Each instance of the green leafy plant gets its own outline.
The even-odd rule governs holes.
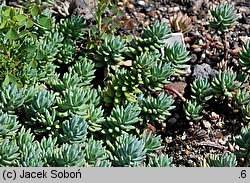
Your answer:
[[[125,58],[123,55],[124,51],[125,53],[127,49],[125,42],[125,41],[122,37],[118,36],[116,37],[112,36],[112,37],[105,36],[104,38],[104,42],[99,46],[94,57],[97,62],[96,61],[96,66],[98,67],[107,66],[109,67],[115,65],[119,65],[119,63],[123,61]]]
[[[211,13],[214,19],[210,24],[211,27],[221,31],[224,32],[230,27],[234,26],[236,23],[237,17],[236,12],[232,6],[230,5],[225,4],[221,3],[218,7],[215,8],[210,10]]]
[[[242,51],[238,52],[238,55],[240,59],[239,58],[239,63],[244,67],[242,68],[248,72],[250,71],[250,42],[248,42],[244,44],[243,47]]]
[[[186,34],[191,31],[193,27],[191,21],[191,19],[186,15],[188,14],[184,14],[180,12],[178,14],[174,14],[174,16],[172,17],[170,17],[170,26],[172,31],[177,32],[183,32],[181,33]]]
[[[5,82],[6,85],[10,82],[17,83],[22,86],[22,84],[17,76],[17,75],[22,68],[27,64],[34,65],[37,61],[42,59],[44,56],[41,49],[42,44],[39,45],[38,39],[44,35],[49,35],[45,32],[52,30],[54,24],[50,17],[38,9],[40,8],[35,5],[28,8],[28,11],[24,12],[24,11],[21,7],[18,11],[13,7],[5,6],[1,7],[0,12],[0,23],[1,21],[0,30],[0,49],[2,50],[0,54],[0,58],[1,62],[0,67],[1,72],[0,75],[0,80]],[[28,58],[20,62],[20,60],[24,57]],[[30,54],[33,57],[29,57]]]
[[[243,108],[243,106],[249,104],[250,102],[250,91],[249,91],[245,88],[243,89],[238,89],[237,93],[236,94],[233,99],[234,103],[234,105],[238,108]]]
[[[53,138],[50,136],[49,138],[43,137],[40,143],[39,142],[39,147],[41,150],[42,157],[44,164],[45,162],[44,166],[54,166],[54,150],[57,146],[57,137]]]
[[[145,89],[150,89],[148,90],[155,91],[160,90],[163,88],[163,84],[169,84],[168,78],[172,75],[172,68],[170,64],[164,63],[164,62],[160,60],[159,56],[160,55],[155,52],[145,52],[141,55],[136,57],[136,59],[134,63],[133,61],[132,68],[133,70],[141,81],[139,84]]]
[[[63,134],[60,134],[59,136],[59,140],[63,142],[68,142],[66,143],[72,144],[77,143],[82,144],[85,142],[87,133],[87,128],[88,128],[86,120],[83,118],[78,117],[77,115],[73,115],[69,120],[65,120],[62,124],[62,128]]]
[[[245,120],[248,121],[250,120],[250,103],[249,103],[245,106],[243,106],[243,112],[242,110]]]
[[[133,57],[133,55],[140,55],[140,53],[142,53],[146,51],[155,51],[159,53],[161,48],[166,46],[166,40],[172,36],[169,33],[170,31],[166,23],[166,22],[161,23],[158,21],[156,21],[151,27],[149,26],[145,28],[141,36],[142,37],[135,37],[135,40],[131,42],[131,47],[130,45],[129,49],[131,53],[128,53],[128,55]]]
[[[148,168],[149,167],[170,167],[174,166],[172,164],[173,159],[172,157],[168,157],[168,155],[164,155],[162,154],[158,156],[155,156],[149,160]]]
[[[104,127],[103,128],[102,133],[107,134],[111,134],[113,135],[117,133],[120,134],[130,132],[128,131],[136,129],[135,124],[143,120],[140,118],[139,117],[141,110],[138,104],[129,104],[123,107],[122,105],[121,107],[118,105],[112,109],[110,116],[108,117],[105,123],[103,123]]]
[[[21,129],[18,133],[17,138],[17,143],[19,147],[19,151],[20,155],[17,166],[26,167],[41,167],[45,164],[44,163],[42,159],[42,151],[39,145],[38,141],[34,141],[35,137],[30,128],[26,130],[23,125]]]
[[[145,157],[146,151],[144,148],[145,148],[145,144],[143,140],[138,140],[135,136],[129,135],[123,135],[117,138],[116,146],[113,159],[112,162],[115,165],[113,166],[131,167],[135,167],[140,166],[141,163],[145,160],[146,156]]]
[[[201,113],[203,109],[203,106],[199,104],[198,103],[196,100],[186,100],[184,106],[183,104],[183,109],[186,115],[187,120],[192,121],[197,121],[201,119],[202,117],[203,116],[199,113]]]
[[[15,166],[17,163],[17,161],[19,154],[18,152],[19,148],[16,143],[16,142],[8,140],[10,139],[5,139],[1,142],[0,147],[0,167],[2,167]]]
[[[83,1],[85,5],[89,10],[90,13],[94,16],[96,21],[97,21],[97,24],[96,25],[99,32],[100,34],[102,31],[102,17],[108,7],[111,3],[111,1],[109,0],[94,0],[93,3],[94,7],[94,11],[93,12],[91,8],[85,0],[83,0]]]
[[[188,121],[201,120],[204,107],[204,114],[211,103],[222,104],[230,101],[229,105],[241,114],[247,124],[250,118],[248,59],[249,43],[245,44],[239,55],[239,64],[230,61],[224,57],[224,61],[219,66],[220,72],[211,78],[195,78],[191,85],[185,88],[185,93],[170,86],[171,81],[182,81],[189,82],[190,77],[176,78],[180,76],[189,74],[190,66],[189,59],[189,53],[184,46],[176,43],[172,46],[167,46],[166,41],[171,35],[166,23],[157,21],[151,26],[144,28],[141,33],[128,35],[119,33],[129,33],[125,30],[116,31],[119,23],[123,23],[122,29],[128,27],[131,22],[124,17],[118,17],[119,9],[113,6],[115,2],[99,0],[94,1],[93,20],[85,21],[83,16],[70,16],[73,1],[62,1],[61,5],[56,1],[26,0],[28,1],[17,1],[18,6],[0,6],[0,13],[0,166],[47,167],[83,166],[90,167],[171,167],[176,162],[168,154],[164,138],[172,129],[165,133],[163,125],[175,119],[183,121],[184,114],[177,117],[177,110],[183,102],[183,109],[179,112],[184,112]],[[236,166],[235,155],[239,158],[244,158],[245,165],[249,166],[249,128],[243,128],[240,136],[234,137],[237,147],[236,154],[226,154],[221,156],[211,156],[209,161],[210,165]],[[228,20],[227,15],[230,11],[222,7],[221,14],[223,20],[216,27],[219,36],[223,36],[221,40],[224,44],[225,55],[235,53],[225,46],[226,40],[225,32],[230,26],[223,21]],[[172,19],[172,28],[187,34],[191,27],[190,20],[184,15]],[[173,95],[165,94],[165,89],[176,94],[182,102]],[[157,128],[162,124],[162,132]],[[228,69],[227,64],[233,67]],[[176,107],[176,111],[170,112]],[[211,65],[214,69],[215,63]],[[207,47],[207,43],[202,49]],[[220,47],[216,44],[216,49]],[[176,113],[173,117],[171,113]],[[57,9],[58,13],[53,11]]]
[[[19,128],[20,128],[21,124],[20,125],[16,115],[11,115],[4,113],[1,109],[0,111],[0,138],[4,138],[6,137],[15,135]]]
[[[245,158],[246,166],[249,166],[250,164],[250,127],[249,125],[247,126],[242,128],[241,131],[240,135],[235,137],[234,138],[235,143],[239,146],[239,150],[236,151],[236,153],[237,157],[244,158]]]
[[[152,123],[155,121],[162,121],[166,120],[167,117],[171,115],[171,114],[172,113],[168,112],[176,107],[172,105],[174,102],[174,100],[169,96],[163,92],[162,92],[155,98],[151,96],[147,96],[146,98],[142,98],[140,101],[140,105],[142,109],[142,115],[145,120]]]
[[[78,76],[81,80],[82,86],[91,86],[91,83],[94,78],[95,78],[95,72],[96,70],[94,69],[95,65],[92,60],[88,59],[85,57],[80,57],[79,60],[79,62],[76,62],[73,66],[69,68],[69,73],[75,74],[79,75]]]
[[[173,68],[172,70],[171,64],[165,63],[162,61],[157,61],[148,72],[149,73],[143,73],[143,80],[144,82],[142,86],[145,88],[150,90],[153,91],[161,90],[163,88],[163,84],[168,84],[171,82],[167,79],[173,74]]]
[[[35,131],[39,132],[43,132],[52,130],[52,129],[56,128],[59,122],[56,118],[56,114],[57,114],[56,110],[57,106],[55,106],[56,102],[55,98],[57,94],[56,93],[52,93],[46,90],[42,90],[44,91],[40,91],[34,96],[33,101],[31,105],[25,105],[24,108],[25,113],[27,118],[26,122],[30,125],[37,125],[36,129]]]
[[[171,46],[166,46],[164,50],[164,53],[163,60],[167,62],[167,63],[171,63],[171,65],[174,69],[174,71],[173,75],[177,76],[180,75],[187,74],[190,67],[190,66],[186,64],[190,59],[188,56],[189,52],[186,50],[185,46],[184,46],[177,42],[176,42]]]
[[[64,144],[60,147],[55,149],[54,154],[55,160],[58,165],[62,167],[78,166],[79,167],[84,165],[85,161],[85,156],[84,152],[81,148],[80,145],[76,144]]]
[[[103,148],[103,142],[101,141],[97,141],[93,139],[93,136],[91,136],[88,141],[88,142],[85,143],[85,147],[84,151],[86,154],[86,158],[85,156],[86,161],[89,165],[100,166],[108,166],[108,162],[105,161],[106,157],[107,159],[106,150],[104,146]]]
[[[121,70],[117,70],[116,75],[110,74],[111,79],[107,83],[107,85],[105,89],[104,88],[103,97],[103,102],[104,100],[106,106],[122,104],[125,104],[126,101],[132,102],[136,102],[137,100],[137,95],[142,91],[138,88],[140,83],[142,83],[142,79],[135,76],[137,75],[123,68]]]
[[[141,40],[139,37],[138,41],[147,46],[153,50],[155,50],[159,49],[161,45],[165,44],[165,41],[170,37],[169,32],[169,28],[168,28],[166,23],[165,22],[161,23],[158,21],[156,21],[152,27],[147,27],[144,31],[141,37],[143,38]]]
[[[141,135],[140,138],[144,140],[145,144],[146,153],[147,155],[152,157],[156,156],[154,152],[155,151],[159,151],[163,149],[165,147],[161,145],[162,143],[162,141],[161,136],[159,136],[155,134],[153,134],[151,130],[149,133],[146,129]]]
[[[88,91],[86,91],[82,88],[79,88],[76,86],[68,88],[64,91],[63,90],[63,94],[61,98],[57,98],[57,102],[58,106],[59,116],[64,117],[69,116],[73,114],[78,114],[76,115],[82,116],[86,115],[86,111],[87,107],[86,103],[88,99]]]
[[[17,89],[16,85],[12,84],[12,85],[5,86],[3,85],[0,89],[0,93],[1,97],[0,102],[1,103],[0,108],[4,111],[13,114],[22,107],[23,104],[25,99],[23,89]]]
[[[194,95],[192,95],[192,98],[195,99],[199,100],[199,101],[204,103],[205,102],[212,98],[213,97],[213,93],[212,92],[210,83],[208,78],[200,77],[196,78],[192,83],[191,86],[191,90]]]
[[[94,166],[97,167],[111,167],[112,163],[108,160],[97,160]]]
[[[230,98],[233,96],[233,92],[240,87],[242,83],[236,80],[238,74],[231,69],[228,69],[224,71],[219,71],[219,73],[217,75],[213,77],[211,85],[212,85],[212,89],[215,94],[221,96],[225,96],[229,98]]]
[[[237,166],[237,162],[236,155],[235,155],[232,153],[223,153],[221,156],[217,155],[211,155],[208,159],[207,157],[207,162],[210,168],[211,167],[235,167]]]

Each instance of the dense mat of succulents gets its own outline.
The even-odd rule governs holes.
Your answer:
[[[0,148],[0,166],[21,166],[26,167],[35,166],[87,166],[108,167],[112,166],[127,167],[158,167],[179,166],[169,152],[164,124],[174,117],[176,110],[182,117],[182,123],[186,126],[198,124],[205,115],[204,111],[210,109],[213,103],[227,108],[232,113],[237,112],[238,117],[243,125],[240,134],[233,136],[232,142],[238,146],[233,152],[225,150],[222,155],[213,154],[200,160],[200,166],[250,166],[250,93],[249,89],[250,53],[250,42],[245,43],[242,50],[238,52],[237,64],[230,63],[230,51],[217,53],[222,56],[222,62],[218,63],[220,70],[210,77],[201,76],[194,78],[188,83],[190,96],[183,97],[181,93],[171,87],[171,82],[176,78],[189,75],[192,67],[190,53],[185,46],[177,43],[169,47],[165,42],[174,31],[181,31],[186,34],[191,31],[190,20],[186,15],[179,14],[173,17],[169,26],[166,22],[156,21],[143,29],[142,33],[138,33],[134,35],[118,35],[115,27],[111,27],[113,19],[102,19],[106,9],[110,9],[114,13],[118,14],[119,10],[115,6],[117,2],[109,1],[98,1],[98,6],[95,13],[95,22],[91,23],[85,20],[83,16],[69,16],[59,11],[60,18],[51,12],[53,4],[43,1],[26,1],[17,6],[10,6],[2,5],[0,9]],[[211,10],[213,18],[210,23],[210,29],[221,35],[222,41],[226,39],[227,31],[236,23],[237,17],[234,8],[227,4],[222,4]],[[199,138],[202,134],[197,133],[188,138]],[[226,51],[228,45],[223,45]]]

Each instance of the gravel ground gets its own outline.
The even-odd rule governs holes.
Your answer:
[[[203,112],[204,118],[197,123],[193,124],[189,124],[186,120],[181,108],[181,100],[176,100],[176,108],[171,118],[167,121],[154,127],[158,133],[162,135],[165,140],[166,146],[165,152],[173,157],[176,166],[190,166],[188,167],[204,166],[204,158],[212,154],[220,154],[226,151],[234,152],[236,148],[232,140],[233,136],[238,135],[243,124],[239,111],[233,111],[226,102],[222,103],[215,101],[209,102],[209,108],[205,108]],[[154,23],[157,20],[169,22],[170,17],[179,12],[185,13],[192,19],[193,29],[185,37],[190,37],[197,35],[208,38],[212,37],[214,41],[222,42],[220,36],[215,34],[213,30],[207,26],[212,17],[209,10],[223,1],[193,0],[163,0],[159,1],[143,0],[138,1],[130,0],[124,0],[117,3],[121,10],[126,11],[126,19],[130,20],[131,25],[124,29],[118,34],[140,34],[143,28]],[[206,39],[196,39],[198,40],[186,43],[186,47],[190,51],[191,61],[191,73],[185,77],[174,78],[172,86],[186,98],[190,98],[190,82],[196,77],[201,75],[210,77],[219,71],[219,63],[223,58],[223,54],[218,49],[208,49],[204,50],[203,48],[207,41]],[[230,29],[227,35],[227,44],[229,49],[236,52],[242,49],[242,44],[250,39],[250,2],[240,0],[230,1],[225,1],[235,7],[239,18],[236,26]],[[229,55],[228,60],[228,66],[234,66],[237,62],[237,58]]]

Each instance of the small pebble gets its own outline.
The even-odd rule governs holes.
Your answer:
[[[132,4],[130,4],[126,7],[130,10],[134,9],[134,5]]]
[[[148,6],[149,7],[145,7],[143,8],[146,13],[147,11],[147,13],[152,11],[152,7]]]
[[[176,6],[178,7],[168,7],[167,10],[169,13],[172,12],[176,12],[180,10],[180,7]]]
[[[145,6],[146,5],[145,1],[141,0],[136,3],[141,6]]]
[[[178,121],[177,120],[176,118],[170,118],[168,121],[169,123],[174,124]]]
[[[123,6],[123,2],[118,2],[117,5],[119,6]]]
[[[196,48],[192,51],[197,52],[201,52],[203,50],[200,48]]]
[[[219,139],[219,143],[222,145],[225,145],[226,143],[226,141],[222,139]]]
[[[205,128],[211,128],[211,123],[208,121],[203,121],[203,124]]]
[[[182,141],[186,140],[187,136],[186,132],[185,131],[181,137],[181,140],[184,140]]]
[[[216,126],[221,129],[222,127],[223,129],[224,123],[225,122],[220,122],[216,123]]]
[[[169,9],[166,7],[160,7],[159,10],[163,12],[165,12]]]

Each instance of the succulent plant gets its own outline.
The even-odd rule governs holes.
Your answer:
[[[171,67],[172,66],[174,71],[173,75],[176,76],[177,76],[181,75],[186,74],[190,71],[187,70],[190,68],[190,65],[185,64],[191,59],[188,56],[189,52],[186,50],[185,46],[184,46],[177,42],[176,42],[171,46],[166,46],[164,49],[164,53],[163,60],[168,63],[171,63]]]
[[[250,103],[249,103],[245,106],[243,106],[243,111],[242,112],[244,116],[244,118],[247,122],[248,121],[250,120]]]
[[[54,166],[54,157],[53,152],[54,150],[57,146],[57,137],[53,138],[50,136],[49,138],[43,137],[40,143],[39,142],[39,147],[41,150],[42,157],[43,161],[45,164],[45,166]]]
[[[155,91],[160,90],[163,88],[163,84],[170,84],[169,77],[174,73],[173,71],[172,64],[170,63],[165,63],[162,61],[157,61],[149,71],[149,73],[143,73],[143,78],[142,78],[144,82],[143,87],[152,91]]]
[[[239,63],[244,67],[242,68],[248,72],[250,72],[250,42],[248,42],[244,44],[243,47],[242,51],[238,52],[239,59]]]
[[[170,167],[174,166],[172,164],[173,159],[172,157],[168,157],[168,155],[164,155],[162,154],[158,156],[155,156],[149,160],[148,168],[149,167]]]
[[[115,165],[113,166],[128,167],[135,167],[140,166],[140,165],[146,158],[146,150],[144,149],[145,145],[144,141],[142,140],[138,140],[135,136],[129,135],[122,135],[117,138],[116,146],[113,159],[112,162]]]
[[[215,94],[221,96],[225,96],[229,98],[231,98],[236,89],[240,88],[240,87],[242,83],[236,80],[238,74],[231,69],[226,69],[228,70],[221,71],[221,69],[217,75],[213,77],[211,85],[212,85],[212,89]]]
[[[58,115],[62,117],[71,116],[69,115],[76,114],[82,116],[86,115],[86,111],[87,107],[86,103],[89,98],[88,97],[89,92],[83,89],[84,88],[79,88],[76,86],[72,86],[74,87],[67,88],[64,92],[63,90],[63,94],[61,98],[58,97],[57,99],[58,109]]]
[[[230,27],[234,26],[236,24],[237,18],[236,12],[232,6],[230,5],[225,4],[221,3],[218,7],[215,8],[210,10],[211,13],[214,19],[211,23],[210,21],[210,26],[215,29],[224,32]]]
[[[186,119],[190,121],[197,121],[201,119],[202,117],[200,113],[202,112],[203,108],[203,106],[199,104],[198,103],[196,100],[186,100],[184,105],[183,106],[184,111],[186,115]]]
[[[101,131],[102,129],[102,125],[105,121],[104,116],[104,111],[101,106],[99,107],[98,107],[94,105],[89,105],[89,106],[86,110],[86,114],[85,118],[88,124],[88,130],[92,132]]]
[[[171,115],[169,111],[175,108],[176,107],[172,105],[174,102],[174,100],[169,96],[163,92],[162,92],[155,98],[151,96],[147,96],[147,98],[144,98],[140,99],[140,105],[142,109],[142,113],[141,114],[143,118],[147,121],[151,123],[154,123],[154,121],[162,121],[166,120],[167,117]]]
[[[156,49],[156,50],[161,48],[161,45],[164,45],[166,40],[170,37],[169,33],[169,29],[167,26],[166,22],[161,23],[158,21],[157,21],[152,25],[154,26],[150,27],[149,26],[145,28],[141,37],[141,40],[139,37],[138,41],[144,44],[153,50]]]
[[[98,159],[95,164],[94,167],[111,167],[112,163],[108,160],[100,160]]]
[[[115,75],[111,74],[110,76],[112,81],[108,82],[103,94],[103,102],[104,100],[106,106],[122,104],[125,104],[125,101],[134,102],[136,102],[137,94],[141,93],[141,91],[139,88],[139,84],[143,82],[142,81],[140,77],[137,77],[135,73],[130,71],[123,68],[119,70],[117,70]]]
[[[75,166],[79,167],[84,165],[85,161],[85,155],[83,150],[82,150],[80,145],[76,144],[63,144],[60,148],[56,148],[54,151],[54,154],[55,160],[58,166],[63,167],[68,167]]]
[[[8,85],[6,86],[2,85],[2,86],[0,89],[0,109],[1,109],[5,112],[7,112],[11,114],[15,114],[16,111],[21,108],[24,102],[25,97],[24,96],[24,90],[22,89],[17,89],[17,86],[13,84],[12,85]]]
[[[95,71],[94,66],[95,68],[94,62],[92,60],[88,59],[85,57],[80,57],[78,62],[76,62],[73,66],[69,68],[69,73],[76,74],[81,78],[82,86],[86,87],[91,85],[92,80],[95,78]]]
[[[62,49],[63,43],[63,37],[59,32],[58,30],[54,29],[52,29],[52,31],[44,35],[45,39],[41,40],[41,41],[37,48],[35,45],[36,44],[31,42],[27,50],[28,52],[27,58],[28,60],[34,58],[34,52],[36,55],[35,60],[40,64],[45,64],[48,62],[53,62],[57,59],[57,55],[60,54],[60,50]]]
[[[87,163],[91,165],[95,165],[100,161],[102,161],[106,159],[106,150],[104,146],[103,148],[103,142],[98,140],[99,141],[94,140],[92,135],[85,144],[85,148],[84,150],[86,154],[86,156],[85,158]]]
[[[141,134],[140,138],[144,140],[145,144],[146,153],[147,155],[152,157],[156,156],[155,152],[153,151],[159,151],[163,149],[165,147],[161,145],[162,143],[162,141],[161,136],[157,135],[152,133],[152,131],[143,130],[145,131]]]
[[[79,143],[77,144],[82,144],[85,142],[87,133],[87,128],[88,128],[86,120],[83,118],[78,117],[77,115],[73,115],[69,120],[65,120],[62,124],[62,128],[63,134],[60,134],[59,136],[59,140],[63,142],[66,142],[70,144]]]
[[[123,38],[119,36],[115,37],[114,36],[110,37],[106,36],[104,37],[104,41],[98,48],[95,55],[94,56],[94,60],[95,58],[96,62],[95,66],[98,67],[107,66],[109,67],[113,65],[116,65],[123,61],[125,58],[123,55],[127,50],[126,44],[124,39]]]
[[[21,152],[23,151],[24,145],[24,144],[29,145],[31,145],[34,141],[35,137],[33,133],[31,133],[31,129],[30,128],[28,129],[24,128],[24,127],[23,125],[21,129],[18,133],[17,139],[17,143]]]
[[[57,28],[63,35],[65,40],[73,40],[77,41],[83,39],[84,34],[83,33],[85,28],[87,28],[87,26],[86,22],[82,16],[71,16],[70,18],[66,19],[58,24],[57,23]]]
[[[75,56],[77,52],[77,48],[73,40],[67,39],[62,42],[62,46],[59,53],[58,53],[56,57],[57,57],[57,62],[60,64],[69,65],[73,63],[74,63],[74,54]]]
[[[45,164],[44,163],[42,159],[42,151],[39,146],[39,143],[36,141],[34,141],[35,137],[33,133],[31,133],[31,129],[25,129],[23,125],[21,129],[18,133],[16,140],[18,147],[19,145],[19,150],[20,156],[17,163],[17,166],[26,167],[41,167]]]
[[[61,93],[67,89],[74,87],[82,87],[83,85],[82,81],[81,83],[81,78],[77,75],[79,74],[74,74],[70,72],[66,72],[63,76],[62,79],[57,79],[53,80],[52,84],[51,84],[53,88],[57,91]]]
[[[245,166],[249,166],[250,164],[250,125],[247,126],[242,128],[239,136],[234,137],[234,142],[239,146],[239,150],[236,151],[237,158],[238,157],[243,158],[247,159],[246,160],[247,165]]]
[[[135,40],[131,42],[131,46],[129,48],[129,52],[127,52],[127,55],[131,57],[133,57],[133,55],[139,55],[144,52],[147,51],[154,51],[160,53],[160,49],[166,45],[166,40],[172,36],[169,33],[170,31],[166,23],[166,22],[161,23],[158,21],[156,21],[151,28],[150,26],[149,26],[144,29],[144,32],[143,32],[141,37],[135,37]]]
[[[140,79],[144,82],[139,85],[146,89],[153,91],[161,90],[163,88],[163,84],[169,84],[168,78],[173,74],[171,65],[160,60],[158,54],[154,52],[145,52],[141,55],[136,57],[136,59],[134,63],[133,64],[132,68],[135,73],[137,73],[138,78],[142,78]]]
[[[250,91],[249,91],[245,88],[243,89],[238,89],[237,93],[236,94],[233,98],[234,104],[237,108],[243,108],[243,106],[249,104],[250,102]]]
[[[27,119],[27,124],[36,126],[35,127],[35,131],[38,132],[44,132],[49,131],[56,127],[56,126],[59,122],[56,118],[56,113],[57,115],[56,108],[58,106],[55,106],[56,102],[55,98],[57,94],[56,93],[52,93],[46,90],[42,90],[44,91],[39,91],[33,98],[32,104],[28,105],[24,105],[24,109]]]
[[[136,71],[137,72],[140,74],[145,73],[146,71],[146,74],[148,70],[152,68],[155,63],[156,63],[159,58],[159,54],[158,54],[155,52],[151,52],[145,51],[147,52],[143,52],[141,55],[137,56],[136,57],[135,62],[134,60],[132,67],[133,65],[133,67]]]
[[[107,134],[111,134],[113,135],[118,133],[118,135],[123,134],[121,133],[126,133],[131,130],[134,130],[135,128],[135,124],[143,120],[140,118],[139,117],[141,110],[138,104],[133,104],[129,103],[128,105],[124,106],[120,106],[118,105],[113,108],[109,117],[107,117],[107,119],[105,123],[103,123],[103,128],[102,133]]]
[[[16,165],[19,154],[18,152],[19,148],[17,145],[15,141],[11,141],[8,139],[3,139],[0,144],[0,167],[16,166],[14,165]]]
[[[13,115],[11,115],[4,113],[1,109],[0,111],[0,138],[4,138],[6,137],[15,135],[19,128],[20,128],[21,124],[20,125],[18,119],[17,121],[17,116]]]
[[[193,97],[191,98],[196,99],[203,103],[207,101],[213,97],[213,93],[212,92],[210,83],[208,78],[200,77],[196,78],[192,83],[191,86],[191,90],[194,95],[191,96]]]
[[[233,155],[235,154],[228,152],[230,153],[223,153],[221,156],[217,155],[211,155],[208,159],[207,157],[207,162],[210,168],[211,167],[235,167],[237,166],[237,162],[236,155]]]
[[[34,143],[24,144],[23,143],[22,151],[20,155],[20,160],[18,162],[18,166],[25,167],[43,167],[44,163],[42,159],[42,152],[37,143],[33,142]]]
[[[178,14],[174,14],[174,16],[172,17],[170,17],[170,26],[172,31],[175,32],[183,32],[181,33],[186,34],[191,31],[193,27],[192,24],[191,19],[186,15],[188,14],[184,14],[180,12]]]

